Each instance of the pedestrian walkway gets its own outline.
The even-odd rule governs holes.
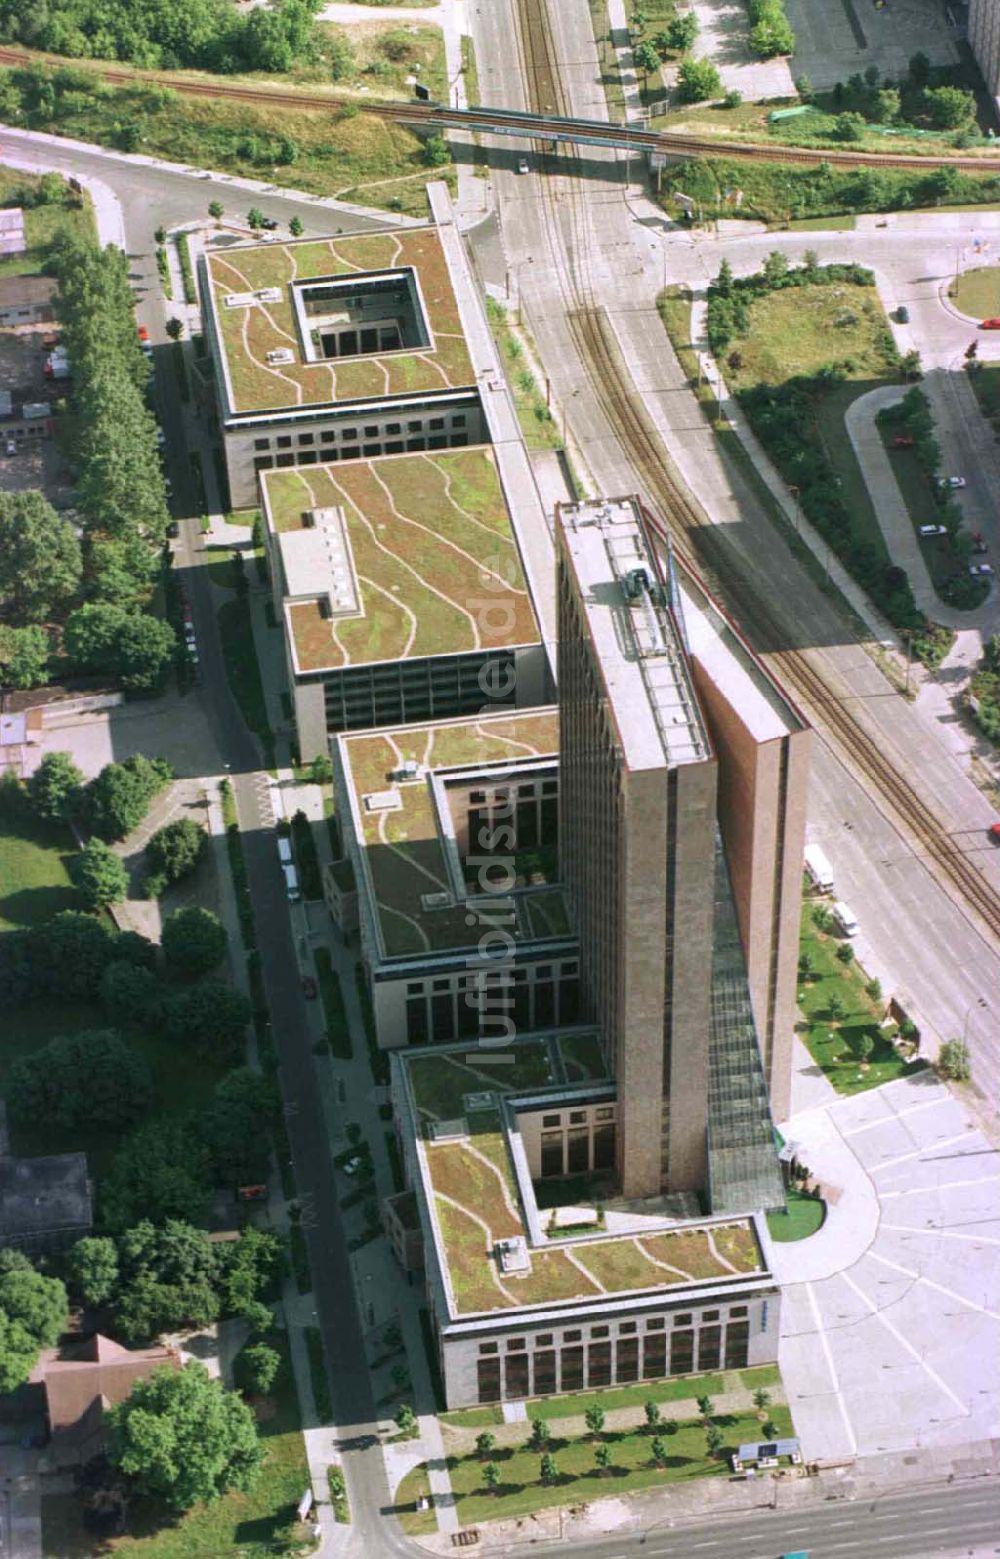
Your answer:
[[[607,11],[609,34],[618,59],[619,75],[627,121],[637,121],[645,118],[645,112],[640,93],[637,70],[631,43],[624,0],[608,0]]]

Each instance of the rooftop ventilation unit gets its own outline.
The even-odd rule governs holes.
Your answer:
[[[224,296],[224,304],[226,308],[233,308],[248,307],[256,301],[256,295],[251,292],[246,293],[232,293]]]
[[[266,363],[274,366],[294,363],[294,354],[292,350],[288,348],[283,347],[270,350],[266,353]]]
[[[390,778],[397,781],[413,781],[417,779],[419,774],[419,764],[414,760],[406,760],[391,772]]]
[[[487,1090],[478,1092],[468,1093],[463,1096],[463,1108],[466,1114],[494,1110],[496,1106],[496,1099],[493,1092]]]
[[[502,1272],[506,1274],[531,1271],[531,1264],[526,1242],[523,1236],[512,1236],[497,1242],[495,1252]]]
[[[451,908],[453,903],[452,895],[446,891],[428,893],[421,895],[421,906],[425,911],[439,909]]]
[[[433,1142],[466,1137],[468,1133],[467,1124],[463,1117],[446,1120],[439,1120],[430,1122],[428,1128],[428,1135]]]
[[[255,296],[260,303],[275,303],[280,302],[282,298],[282,294],[280,289],[275,287],[270,287],[257,290]]]
[[[369,814],[401,809],[402,803],[398,790],[393,788],[371,793],[363,797],[363,805]]]

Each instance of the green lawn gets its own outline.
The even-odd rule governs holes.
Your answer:
[[[1000,418],[1000,365],[979,364],[969,376],[970,382],[984,416],[993,419]]]
[[[396,22],[389,25],[372,15],[347,24],[318,23],[320,32],[328,36],[347,39],[354,51],[355,69],[349,76],[337,83],[338,88],[359,91],[364,88],[377,97],[412,98],[412,86],[406,79],[415,75],[430,89],[431,99],[448,102],[448,82],[443,37],[440,27],[424,24],[402,26]]]
[[[77,849],[69,828],[45,823],[27,812],[24,816],[0,816],[0,931],[39,925],[63,910],[82,908],[70,878],[69,867]]]
[[[81,1523],[78,1504],[72,1494],[42,1495],[42,1559],[96,1559],[97,1555],[113,1555],[115,1559],[246,1559],[287,1551],[279,1542],[293,1521],[298,1500],[310,1483],[295,1392],[284,1334],[276,1333],[267,1342],[282,1353],[283,1367],[258,1425],[267,1456],[254,1489],[248,1494],[232,1493],[209,1505],[199,1505],[178,1520],[137,1501],[129,1507],[129,1535],[106,1544],[94,1542]],[[296,1527],[301,1542],[305,1530]]]
[[[921,1062],[908,1067],[879,1026],[880,1005],[866,995],[864,977],[855,963],[843,964],[835,953],[844,940],[816,927],[814,903],[805,903],[802,913],[801,951],[810,958],[813,970],[808,979],[799,976],[798,1006],[804,1020],[799,1029],[814,1060],[841,1094],[855,1094],[910,1074]],[[875,1045],[866,1064],[856,1048],[862,1035],[870,1035]],[[830,1011],[830,1001],[835,995],[843,1004],[843,1015],[834,1020]]]
[[[25,235],[27,247],[24,253],[0,258],[0,276],[23,275],[45,271],[48,247],[57,232],[65,227],[89,237],[95,235],[93,212],[88,195],[76,196],[65,184],[66,202],[31,206],[25,208]],[[41,177],[0,167],[0,207],[14,206],[22,203],[24,191],[38,191]]]
[[[949,297],[959,310],[977,321],[989,317],[1000,315],[1000,266],[994,265],[963,271],[949,287]]]
[[[731,343],[742,361],[738,367],[727,361],[724,369],[729,386],[734,392],[761,383],[779,385],[796,374],[811,375],[832,361],[848,364],[847,382],[881,380],[893,371],[895,355],[888,323],[875,287],[823,281],[812,285],[779,290],[749,300],[750,332]]]
[[[487,297],[487,314],[505,366],[506,376],[511,388],[523,437],[529,450],[559,449],[564,445],[557,426],[546,404],[544,394],[524,360],[524,350],[520,336],[522,332],[514,329],[508,321],[508,311],[492,299]]]
[[[422,1463],[406,1474],[396,1491],[393,1511],[405,1535],[412,1537],[431,1534],[437,1531],[437,1520],[433,1508],[421,1511],[416,1509],[417,1499],[430,1497],[430,1487],[426,1465]]]
[[[794,1242],[809,1237],[821,1227],[825,1218],[825,1205],[822,1200],[805,1195],[793,1186],[786,1191],[787,1212],[768,1212],[767,1217],[768,1229],[772,1239],[780,1243]]]
[[[742,1442],[759,1439],[761,1423],[754,1412],[715,1415],[726,1439],[717,1459],[707,1456],[705,1429],[696,1421],[681,1422],[675,1434],[661,1434],[668,1450],[664,1466],[655,1465],[650,1451],[654,1435],[641,1431],[606,1431],[597,1439],[587,1435],[569,1440],[554,1438],[545,1449],[555,1459],[558,1477],[552,1485],[542,1485],[539,1481],[540,1453],[534,1450],[499,1448],[490,1456],[500,1470],[501,1480],[496,1490],[490,1493],[483,1479],[483,1462],[475,1454],[447,1459],[460,1525],[472,1525],[476,1522],[522,1515],[544,1508],[620,1495],[638,1489],[705,1476],[728,1476],[728,1453]],[[769,1410],[780,1437],[793,1432],[789,1408],[777,1404]],[[595,1467],[595,1449],[602,1443],[611,1451],[611,1468],[602,1472]],[[414,1478],[408,1488],[405,1481],[397,1495],[397,1505],[413,1499]]]

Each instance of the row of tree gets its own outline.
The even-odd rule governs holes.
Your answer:
[[[187,67],[223,72],[248,71],[283,72],[315,52],[317,41],[315,16],[320,0],[273,0],[268,8],[239,8],[230,0],[49,0],[44,6],[26,7],[21,0],[0,0],[0,39],[70,57],[125,60],[147,69]]]

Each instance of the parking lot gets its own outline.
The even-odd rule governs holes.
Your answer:
[[[911,55],[923,51],[933,64],[954,64],[959,58],[953,34],[946,25],[942,0],[888,0],[882,9],[876,9],[873,0],[786,0],[786,11],[796,37],[796,50],[791,62],[793,78],[807,75],[815,88],[826,89],[875,64],[883,74],[896,78],[906,73]]]
[[[808,1458],[864,1455],[922,1447],[982,1444],[1000,1431],[1000,1318],[995,1301],[1000,1273],[1000,1157],[953,1094],[928,1070],[894,1083],[794,1117],[783,1129],[821,1183],[841,1193],[819,1233],[800,1243],[774,1246],[776,1269],[784,1287],[780,1363],[798,1434]]]
[[[42,345],[43,337],[52,326],[0,328],[0,387],[10,392],[15,415],[0,417],[0,490],[19,491],[31,488],[40,489],[56,508],[65,509],[73,505],[71,473],[60,453],[57,440],[47,432],[46,419],[20,420],[20,408],[24,402],[53,402],[60,395],[60,387],[45,378],[43,371],[46,354]],[[7,453],[11,440],[16,446],[16,453]]]

